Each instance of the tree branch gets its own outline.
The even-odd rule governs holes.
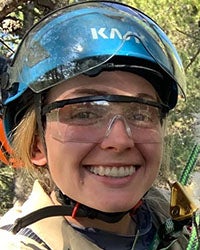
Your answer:
[[[176,28],[177,31],[190,38],[196,40],[200,40],[198,37],[199,36],[193,36],[190,34],[180,30]]]
[[[0,22],[2,22],[7,15],[16,10],[16,8],[24,3],[26,3],[30,0],[5,0],[0,2]]]
[[[185,68],[185,71],[187,71],[192,64],[196,59],[197,57],[200,53],[200,46],[199,48],[192,58],[191,59],[190,61]]]
[[[49,9],[49,10],[53,10],[55,8],[55,4],[50,0],[37,0],[37,3],[38,5]]]

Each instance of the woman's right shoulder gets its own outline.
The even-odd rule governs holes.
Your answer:
[[[21,217],[21,206],[17,204],[16,204],[5,214],[4,214],[0,220],[0,249],[7,250],[29,250],[34,249],[40,250],[44,250],[48,249],[46,248],[41,244],[32,239],[31,238],[21,234],[13,234],[11,230],[12,226],[17,218]]]
[[[8,231],[4,229],[0,229],[0,248],[4,250],[40,250],[44,250],[48,249],[46,248],[41,244],[28,237],[21,235],[15,235],[10,231]]]

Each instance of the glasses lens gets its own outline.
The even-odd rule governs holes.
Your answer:
[[[61,108],[55,109],[48,113],[47,114],[47,121],[48,123],[47,128],[49,127],[52,137],[62,142],[92,142],[97,143],[101,142],[104,138],[109,136],[114,126],[118,123],[123,123],[124,129],[127,133],[127,135],[133,139],[135,143],[158,143],[162,141],[162,135],[160,122],[161,118],[160,110],[158,107],[154,107],[147,104],[137,103],[130,103],[110,102],[101,100],[103,101],[95,101],[71,104],[65,106]]]

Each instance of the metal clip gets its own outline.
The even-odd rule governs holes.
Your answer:
[[[195,212],[196,212],[198,208],[192,199],[189,195],[186,187],[181,185],[179,182],[176,182],[171,185],[171,194],[170,209],[170,213],[173,219],[176,220],[184,220],[184,219],[192,217]]]

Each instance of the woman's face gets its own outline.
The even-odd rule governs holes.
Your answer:
[[[43,156],[48,163],[51,175],[55,183],[63,193],[80,203],[99,210],[107,212],[113,212],[126,211],[134,207],[151,186],[157,176],[161,160],[162,150],[162,142],[152,143],[136,143],[133,138],[129,136],[125,128],[125,122],[120,119],[116,119],[111,128],[109,134],[97,143],[93,142],[65,141],[59,140],[52,135],[58,127],[47,121],[45,136],[47,151],[47,156]],[[51,89],[46,102],[51,103],[60,100],[85,96],[98,95],[97,93],[105,94],[141,97],[157,102],[157,96],[155,91],[151,84],[143,78],[132,73],[117,71],[112,72],[103,72],[96,77],[90,77],[82,75],[61,84]],[[162,128],[159,123],[156,128],[161,135]],[[120,176],[116,176],[120,172]]]

